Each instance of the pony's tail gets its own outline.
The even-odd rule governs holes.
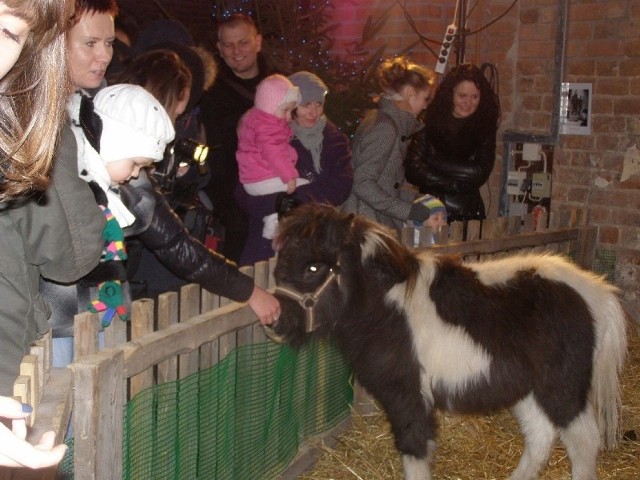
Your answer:
[[[627,352],[626,325],[626,317],[616,293],[612,291],[606,298],[605,302],[597,306],[596,321],[596,346],[593,361],[593,371],[591,401],[595,413],[603,447],[608,450],[615,449],[620,439],[621,429],[620,422],[621,396],[619,379]]]

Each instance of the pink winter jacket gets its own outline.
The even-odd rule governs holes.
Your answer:
[[[239,179],[242,184],[253,183],[272,178],[279,177],[284,184],[292,179],[298,177],[298,173],[295,167],[297,160],[297,152],[289,143],[292,137],[292,131],[286,120],[277,117],[253,107],[240,120],[238,128],[238,148],[236,154],[239,170]]]

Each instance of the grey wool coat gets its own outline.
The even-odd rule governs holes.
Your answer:
[[[407,151],[411,135],[420,128],[421,124],[412,114],[397,107],[394,102],[385,98],[381,98],[377,108],[368,112],[354,135],[352,159],[354,178],[351,194],[343,206],[343,211],[363,215],[392,228],[399,229],[408,218],[412,203],[417,194],[416,190],[405,185],[404,161]]]

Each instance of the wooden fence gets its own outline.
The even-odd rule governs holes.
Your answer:
[[[86,313],[76,316],[75,333],[76,360],[69,370],[50,368],[50,338],[39,340],[25,360],[15,387],[15,394],[35,407],[35,421],[28,437],[34,441],[43,431],[54,430],[62,440],[73,409],[74,455],[74,477],[83,480],[110,480],[122,478],[123,415],[125,403],[137,393],[153,385],[179,379],[218,363],[235,347],[266,341],[263,331],[249,307],[209,293],[195,285],[188,285],[179,292],[160,295],[157,306],[150,300],[134,301],[131,323],[115,321],[105,332],[105,349],[98,350],[98,322],[95,314]],[[489,219],[483,222],[469,222],[465,228],[457,222],[438,231],[405,229],[400,234],[403,242],[431,249],[438,253],[454,253],[471,258],[480,258],[526,250],[559,252],[570,255],[576,263],[588,269],[593,267],[597,229],[586,225],[586,212],[581,210],[567,210],[554,215],[548,223],[546,215]],[[268,289],[274,286],[272,275],[275,259],[242,270],[255,278],[255,283]],[[46,480],[55,478],[55,469],[44,471],[0,470],[0,479],[31,479]],[[297,472],[315,453],[306,449],[306,458],[300,457],[288,470]],[[285,472],[281,478],[294,478]],[[462,242],[463,230],[467,238]]]

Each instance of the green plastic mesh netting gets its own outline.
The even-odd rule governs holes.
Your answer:
[[[597,249],[596,248],[593,268],[594,272],[601,275],[605,275],[608,281],[613,283],[615,279],[616,251]]]
[[[276,478],[293,459],[304,439],[332,428],[349,415],[353,396],[351,373],[342,356],[330,342],[313,340],[297,352],[288,347],[270,342],[239,347],[214,366],[178,381],[155,386],[140,393],[127,404],[125,414],[123,457],[123,480],[202,479],[256,480]],[[73,440],[69,440],[70,449],[58,470],[58,480],[73,480]]]

